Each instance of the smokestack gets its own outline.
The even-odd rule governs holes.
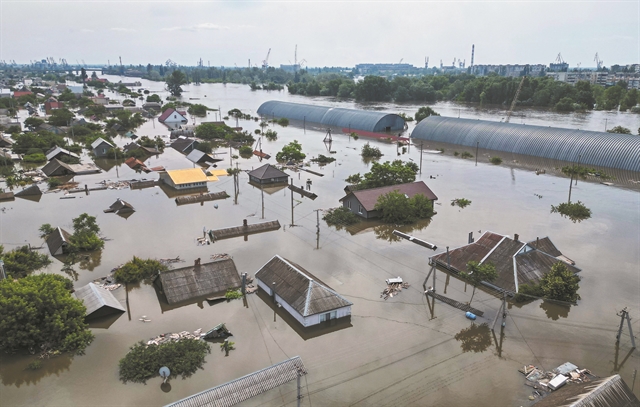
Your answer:
[[[515,241],[519,241],[519,234],[514,234],[514,239]]]
[[[471,58],[471,62],[470,66],[473,67],[474,65],[474,54],[475,44],[472,44],[472,51]]]
[[[539,249],[539,237],[537,237],[536,240],[536,249]]]

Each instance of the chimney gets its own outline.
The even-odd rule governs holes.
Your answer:
[[[199,267],[201,262],[201,258],[196,258],[198,259],[195,259],[194,263],[194,267]]]
[[[514,239],[515,241],[519,241],[519,234],[514,234]]]
[[[275,292],[276,282],[272,282],[272,292],[273,302],[276,303],[276,294]]]
[[[536,249],[539,249],[539,237],[537,237],[536,240]]]

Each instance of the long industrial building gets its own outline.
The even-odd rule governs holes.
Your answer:
[[[640,136],[538,126],[436,116],[430,116],[419,123],[410,135],[412,139],[446,143],[488,150],[499,151],[569,162],[580,161],[581,165],[611,168],[629,171],[640,172]]]
[[[400,131],[404,129],[405,122],[399,115],[381,112],[362,110],[339,108],[275,101],[267,101],[258,108],[258,114],[269,119],[278,118],[285,118],[301,122],[315,123],[330,127],[360,130],[371,132],[381,132]]]

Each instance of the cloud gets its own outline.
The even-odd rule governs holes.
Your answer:
[[[218,25],[213,23],[201,23],[196,25],[186,26],[178,26],[162,28],[162,31],[185,31],[189,32],[206,31],[227,29],[230,27]]]
[[[110,30],[118,32],[134,32],[137,30],[130,28],[117,27],[114,27],[110,28]]]

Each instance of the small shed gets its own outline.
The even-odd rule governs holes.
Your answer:
[[[288,183],[289,178],[288,174],[269,164],[266,164],[262,166],[249,172],[249,176],[250,182],[259,185],[257,186],[266,185]]]
[[[69,239],[71,238],[71,234],[64,230],[59,227],[57,227],[53,232],[48,235],[46,239],[46,243],[52,256],[55,256],[64,254],[69,244]]]
[[[160,151],[155,148],[142,146],[134,142],[133,142],[126,144],[123,148],[123,152],[124,150],[125,154],[130,152],[133,151],[139,150],[143,151],[144,154],[152,155],[156,155],[160,154]]]
[[[96,157],[107,157],[109,150],[114,148],[114,145],[110,143],[102,138],[97,138],[91,145],[92,150]]]
[[[187,159],[197,164],[203,164],[208,165],[213,164],[224,160],[220,158],[216,158],[211,155],[199,150],[194,149],[187,155]]]
[[[13,143],[13,140],[4,136],[5,135],[0,135],[0,148],[8,148],[12,147]]]
[[[255,274],[255,278],[259,287],[272,297],[299,322],[305,327],[316,325],[329,320],[350,316],[352,303],[346,299],[299,265],[277,255],[276,255],[259,270]]]
[[[430,201],[433,209],[433,202],[438,199],[437,197],[423,181],[417,181],[417,182],[388,186],[383,187],[352,191],[339,200],[345,208],[349,209],[353,213],[365,218],[374,218],[378,216],[378,211],[375,210],[375,206],[381,196],[393,191],[396,191],[403,194],[409,198],[419,194],[423,195]]]
[[[183,154],[188,154],[192,151],[198,147],[199,143],[197,140],[183,137],[180,137],[174,141],[170,146],[177,151]]]
[[[76,154],[71,152],[70,151],[57,146],[55,146],[46,152],[46,159],[49,161],[55,158],[59,159],[64,156],[78,160],[81,158]]]
[[[93,283],[90,283],[77,289],[73,294],[78,300],[81,300],[86,308],[86,319],[96,318],[108,315],[117,312],[122,313],[127,311],[113,295],[111,292],[103,288],[99,287]]]
[[[171,270],[160,273],[158,279],[168,303],[173,304],[205,297],[220,293],[224,293],[229,289],[238,289],[242,284],[234,260],[230,258],[223,258],[208,263],[200,264],[199,258],[195,261],[193,266],[190,266]]]
[[[75,175],[74,170],[67,164],[55,158],[54,158],[42,168],[43,173],[48,177],[57,176],[71,175]]]

